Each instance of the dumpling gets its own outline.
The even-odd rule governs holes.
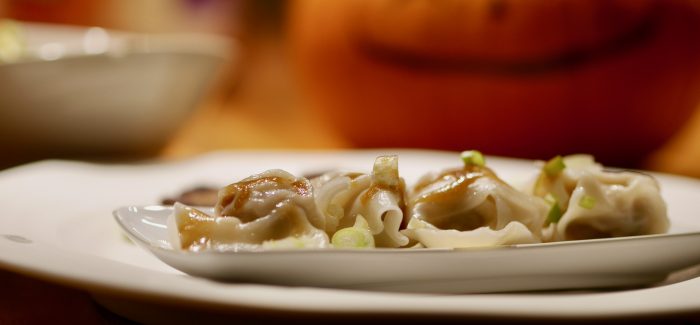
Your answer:
[[[359,173],[331,172],[312,180],[313,185],[317,192],[316,201],[318,208],[326,218],[326,231],[332,235],[337,229],[352,227],[355,223],[358,215],[363,216],[373,236],[377,247],[400,247],[408,244],[408,238],[399,232],[407,225],[405,218],[405,184],[403,179],[398,176],[398,156],[379,156],[375,161],[371,175]]]
[[[562,158],[557,156],[544,165],[532,190],[536,195],[546,197],[550,202],[551,206],[547,221],[549,224],[545,232],[546,239],[550,241],[572,240],[629,236],[664,233],[668,230],[670,222],[667,216],[666,205],[660,193],[659,185],[653,177],[642,173],[623,171],[608,171],[594,161],[592,156],[578,155]]]
[[[219,190],[217,203],[215,207],[215,214],[222,216],[235,216],[245,223],[268,215],[281,205],[292,203],[301,208],[313,226],[321,229],[325,228],[325,218],[316,210],[313,188],[310,181],[302,177],[298,178],[284,170],[273,169],[247,178],[227,186]]]
[[[426,175],[419,180],[411,192],[408,205],[411,222],[404,234],[428,247],[469,247],[489,245],[505,245],[525,243],[540,242],[541,230],[548,207],[543,199],[518,191],[503,181],[490,169],[484,165],[483,156],[477,152],[463,152],[464,166]]]
[[[353,225],[355,217],[350,215],[350,211],[360,195],[368,189],[372,182],[372,178],[370,174],[352,172],[332,171],[311,180],[316,193],[315,197],[317,206],[319,210],[325,217],[325,230],[332,235],[338,228],[344,228]]]
[[[313,188],[306,178],[297,178],[283,170],[270,170],[224,187],[219,192],[213,216],[198,210],[178,203],[174,207],[174,212],[170,219],[171,242],[182,249],[191,251],[212,250],[233,250],[267,248],[293,248],[298,247],[325,248],[330,246],[329,238],[323,229],[325,225],[324,219],[315,206]]]

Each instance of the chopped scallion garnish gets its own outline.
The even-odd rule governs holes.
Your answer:
[[[544,165],[543,170],[548,176],[553,177],[559,175],[566,167],[566,166],[562,157],[563,156],[557,156],[551,159]]]
[[[558,202],[557,198],[551,193],[547,193],[544,197],[544,199],[547,203],[552,204],[554,204]]]
[[[355,224],[351,227],[344,228],[339,230],[332,236],[331,243],[336,248],[374,248],[375,246],[374,238],[369,228],[367,221],[359,214],[356,219]]]
[[[548,213],[546,221],[547,221],[547,224],[556,223],[560,220],[563,214],[558,201],[555,200],[551,205],[550,209]]]
[[[585,195],[583,196],[582,196],[578,203],[579,206],[586,209],[590,209],[594,208],[596,204],[596,200],[595,197],[589,195]]]
[[[400,181],[398,169],[398,155],[390,155],[388,156],[380,156],[376,158],[373,168],[372,176],[373,184],[381,186],[398,186]]]
[[[469,150],[467,151],[463,151],[460,156],[462,160],[466,166],[473,165],[482,167],[485,166],[485,159],[482,153],[476,150]]]
[[[340,230],[335,233],[332,238],[332,243],[335,248],[374,248],[374,240],[371,234],[368,230],[360,229],[352,227],[348,227]]]

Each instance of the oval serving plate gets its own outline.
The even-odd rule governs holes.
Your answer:
[[[700,265],[675,273],[660,285],[629,290],[446,295],[381,292],[214,281],[201,277],[186,275],[161,261],[148,251],[124,239],[123,232],[111,216],[114,208],[128,204],[147,206],[195,185],[220,185],[266,169],[283,167],[292,173],[299,175],[335,168],[366,170],[369,163],[379,154],[395,153],[400,155],[400,169],[407,182],[415,182],[427,168],[438,169],[454,166],[454,152],[382,149],[362,151],[240,151],[211,153],[186,160],[132,164],[101,164],[67,161],[44,161],[0,172],[0,193],[6,193],[0,223],[0,268],[59,283],[90,292],[103,306],[124,316],[144,322],[183,321],[183,313],[188,310],[200,320],[211,316],[212,310],[225,314],[226,320],[287,315],[297,319],[377,319],[378,315],[406,320],[473,319],[533,318],[584,320],[607,318],[681,315],[700,311]],[[661,185],[662,194],[668,205],[672,234],[699,232],[700,180],[661,174],[655,174]],[[504,179],[516,183],[537,171],[531,161],[488,157],[489,163]],[[374,266],[355,263],[351,266],[357,273],[371,273]],[[290,258],[314,252],[270,252],[269,256],[283,255]],[[635,255],[653,254],[644,246],[636,246]],[[529,258],[522,268],[535,267]],[[423,291],[440,291],[436,286]],[[337,257],[347,253],[332,251]],[[265,258],[258,253],[250,258]],[[495,263],[492,257],[482,262]],[[588,267],[607,268],[597,264]],[[470,266],[479,267],[479,260]],[[414,259],[418,254],[405,255]]]
[[[168,238],[167,220],[173,208],[165,206],[122,207],[114,211],[115,219],[130,238],[169,265],[188,274],[217,280],[299,286],[311,286],[406,292],[463,293],[595,288],[638,286],[662,281],[672,272],[700,263],[700,232],[574,241],[487,248],[459,249],[380,249],[362,250],[318,249],[221,252],[189,252],[173,248]]]

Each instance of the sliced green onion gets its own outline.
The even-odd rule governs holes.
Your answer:
[[[559,175],[566,167],[566,166],[562,157],[563,156],[557,156],[551,159],[544,165],[543,170],[548,176],[553,177]]]
[[[482,167],[485,166],[485,159],[482,153],[476,150],[469,150],[467,151],[463,151],[460,156],[462,160],[466,166],[473,165]]]
[[[370,230],[367,222],[362,215],[358,215],[353,226],[338,230],[332,237],[331,242],[335,248],[374,248],[375,246],[374,238]]]
[[[595,165],[595,160],[592,155],[584,154],[575,154],[571,155],[563,156],[563,160],[567,167],[576,168],[580,169],[586,167]]]
[[[372,179],[374,184],[382,186],[398,186],[400,182],[399,174],[398,169],[398,155],[389,155],[387,156],[380,156],[376,158],[373,168],[372,175]]]
[[[558,202],[558,201],[555,200],[551,205],[550,209],[548,213],[546,221],[547,221],[547,224],[556,223],[560,220],[563,214]]]
[[[370,231],[366,229],[357,228],[353,227],[350,227],[341,229],[334,234],[332,238],[331,242],[335,248],[374,248],[374,239]]]
[[[547,203],[552,204],[558,203],[558,201],[556,197],[551,193],[547,193],[544,197],[544,199]]]
[[[596,204],[596,200],[595,197],[589,195],[585,195],[583,196],[582,196],[578,203],[579,206],[586,209],[590,209],[594,208]]]

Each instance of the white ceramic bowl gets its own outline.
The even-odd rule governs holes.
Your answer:
[[[96,154],[149,152],[164,145],[198,104],[223,62],[233,56],[234,47],[230,40],[208,35],[148,35],[111,31],[95,28],[19,23],[25,53],[9,62],[0,63],[0,146],[45,154]]]

